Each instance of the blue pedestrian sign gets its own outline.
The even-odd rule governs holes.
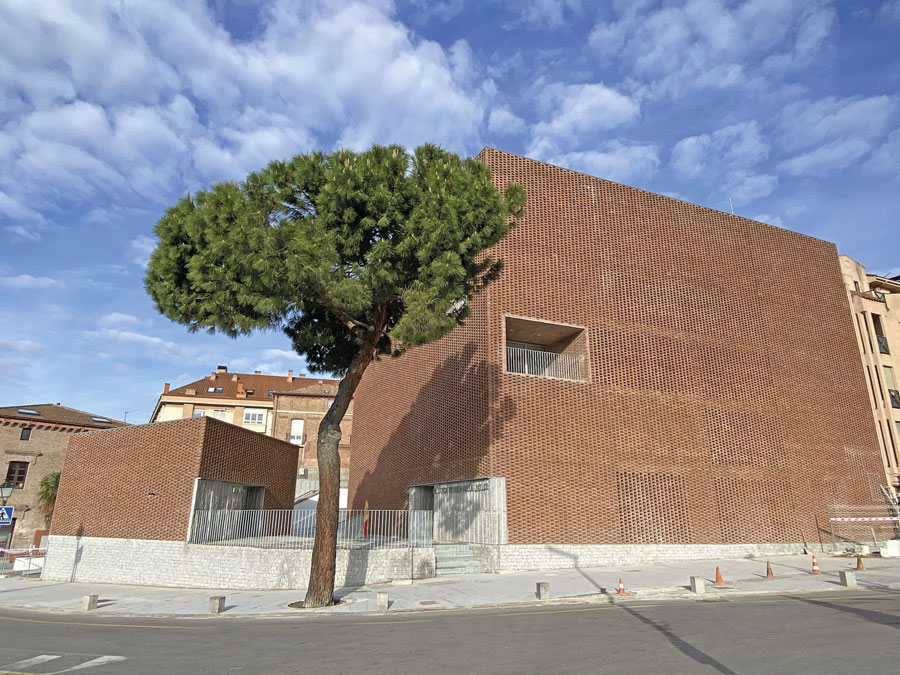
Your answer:
[[[4,506],[0,508],[0,526],[6,525],[10,525],[12,523],[14,510],[14,506]]]

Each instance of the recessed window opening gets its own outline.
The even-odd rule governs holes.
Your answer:
[[[891,353],[889,347],[886,336],[885,337],[880,314],[871,313],[872,320],[880,353],[889,355]]]
[[[587,343],[584,329],[574,326],[506,316],[506,348],[507,372],[576,381],[587,381]]]
[[[32,429],[27,427],[21,429],[20,436],[20,440],[25,441],[30,440],[31,434]]]

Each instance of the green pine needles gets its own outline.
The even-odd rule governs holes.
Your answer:
[[[511,223],[523,215],[524,188],[510,184],[502,195],[493,185],[489,168],[474,159],[463,159],[434,145],[422,145],[411,155],[400,146],[375,146],[364,152],[313,153],[271,163],[265,170],[249,175],[243,183],[221,183],[177,202],[155,226],[159,243],[151,258],[145,284],[159,311],[193,331],[200,329],[236,336],[258,329],[280,328],[289,336],[297,353],[304,355],[312,371],[345,374],[365,338],[378,325],[377,354],[388,354],[392,345],[413,346],[438,339],[468,315],[467,297],[497,277],[503,263],[480,253],[504,237]]]

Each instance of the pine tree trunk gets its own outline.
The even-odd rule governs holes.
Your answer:
[[[365,370],[374,358],[376,344],[383,328],[385,311],[382,306],[376,310],[375,325],[362,344],[347,373],[340,382],[334,401],[320,424],[317,437],[317,458],[319,474],[319,495],[316,513],[316,526],[309,581],[304,608],[332,606],[335,583],[336,551],[339,512],[340,470],[339,444],[341,437],[340,423],[344,416]]]

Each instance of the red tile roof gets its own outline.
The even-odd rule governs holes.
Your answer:
[[[27,405],[0,407],[0,418],[27,421],[37,424],[62,424],[99,429],[130,426],[127,422],[123,422],[106,417],[56,404],[32,404]],[[22,411],[34,411],[35,414]]]
[[[222,372],[217,372],[200,380],[172,389],[162,396],[188,397],[193,395],[187,393],[187,389],[193,389],[196,397],[207,398],[238,399],[239,384],[247,394],[242,400],[253,401],[272,401],[269,391],[286,392],[326,393],[331,386],[336,387],[339,381],[314,377],[295,376],[289,381],[287,375],[271,375]],[[222,393],[209,392],[208,388],[222,388]]]

